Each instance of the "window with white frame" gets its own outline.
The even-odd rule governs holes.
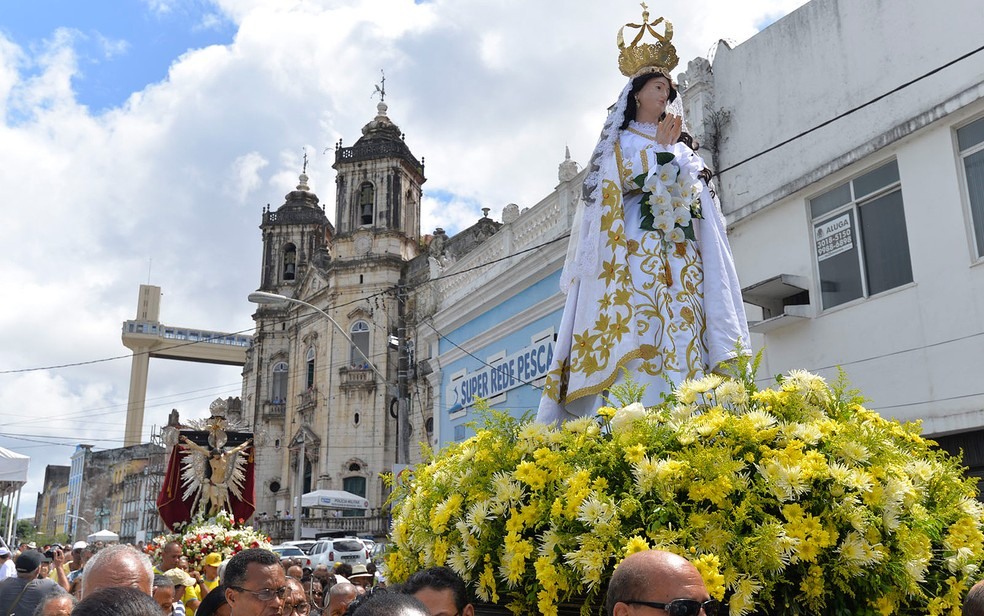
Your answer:
[[[912,272],[900,180],[897,161],[893,160],[809,200],[814,236],[814,248],[819,276],[822,308],[827,309],[860,298],[870,296],[912,282]]]
[[[984,118],[981,118],[957,130],[957,137],[958,147],[963,164],[963,168],[976,245],[977,257],[984,257]]]

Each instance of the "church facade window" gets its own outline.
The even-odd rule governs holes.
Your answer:
[[[358,219],[359,225],[372,225],[374,221],[375,192],[374,187],[370,182],[364,182],[360,187],[359,191],[358,208]]]
[[[306,388],[310,388],[314,386],[315,368],[315,351],[314,346],[308,349],[306,357]]]
[[[285,246],[283,253],[283,280],[295,280],[296,274],[296,248],[294,244],[290,243]]]
[[[360,320],[355,322],[350,329],[350,336],[353,344],[351,350],[350,364],[354,367],[369,368],[366,359],[369,355],[369,325],[364,321]]]
[[[272,374],[271,401],[275,404],[280,404],[285,403],[287,391],[287,386],[288,366],[287,362],[277,362],[273,367]]]
[[[355,494],[362,497],[366,497],[366,478],[361,476],[343,477],[343,490],[352,494]],[[346,517],[352,517],[365,515],[365,510],[344,510],[343,515]]]

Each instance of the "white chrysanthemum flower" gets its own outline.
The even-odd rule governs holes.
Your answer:
[[[976,519],[984,518],[984,504],[975,498],[964,498],[959,505],[959,509],[965,514]]]
[[[772,491],[774,495],[782,501],[791,501],[807,491],[809,485],[806,480],[804,470],[798,465],[785,465],[773,460],[755,465],[758,471]]]
[[[645,494],[653,490],[657,484],[660,472],[660,466],[658,462],[654,462],[649,456],[644,456],[640,461],[632,465],[632,470],[636,485],[640,494]]]
[[[838,453],[841,458],[847,462],[851,463],[860,464],[867,462],[870,456],[869,450],[863,445],[855,441],[847,441],[842,444]]]
[[[681,403],[689,405],[695,403],[698,392],[695,386],[696,380],[688,379],[680,383],[675,389],[676,397]]]
[[[565,431],[575,433],[582,433],[590,435],[600,433],[600,429],[594,416],[589,416],[578,418],[578,419],[565,422],[562,427]]]
[[[883,553],[877,550],[870,544],[858,533],[854,531],[849,531],[837,549],[840,555],[840,559],[848,566],[849,570],[856,571],[864,567],[868,567],[881,561],[884,557]]]
[[[935,470],[932,464],[928,460],[918,459],[914,459],[906,462],[904,466],[905,471],[916,486],[922,486],[933,477]]]
[[[635,402],[617,410],[615,414],[610,421],[611,430],[615,434],[620,433],[630,428],[637,420],[645,418],[647,414],[645,407],[641,403]]]
[[[705,393],[715,389],[724,382],[724,378],[715,374],[709,374],[694,382],[694,389],[700,393]]]
[[[804,370],[791,370],[784,379],[783,386],[791,386],[800,392],[805,395],[810,394],[816,401],[824,401],[830,398],[830,394],[829,389],[824,378],[820,376]]]
[[[520,501],[524,495],[524,490],[522,484],[512,479],[509,474],[499,471],[494,474],[492,479],[494,494],[494,498],[498,503],[507,504],[512,504]]]
[[[521,427],[518,434],[518,438],[523,441],[527,441],[532,443],[539,444],[546,441],[549,430],[548,424],[540,422],[528,422]]]
[[[778,420],[775,416],[768,412],[756,409],[748,412],[744,415],[754,428],[761,430],[769,429],[777,424]]]
[[[794,423],[783,426],[783,431],[787,436],[798,439],[810,445],[814,445],[824,437],[821,429],[812,423]]]
[[[929,557],[924,558],[916,558],[904,561],[903,566],[903,570],[913,583],[920,584],[925,581],[925,575],[928,569],[929,561]]]
[[[460,576],[468,576],[470,568],[466,560],[463,551],[458,547],[456,546],[451,548],[447,560],[447,565],[456,573]]]
[[[675,424],[685,421],[691,417],[698,408],[692,404],[675,404],[669,411],[669,421]]]
[[[755,596],[762,590],[762,585],[751,578],[743,576],[733,584],[733,593],[728,603],[730,616],[743,616],[751,612],[755,605]]]
[[[733,380],[725,380],[715,391],[719,403],[735,406],[742,406],[748,402],[748,394],[743,384]]]
[[[667,239],[671,242],[675,244],[680,244],[685,242],[687,238],[685,232],[679,227],[675,227],[667,234]]]
[[[551,527],[539,535],[538,555],[542,557],[548,556],[553,557],[555,554],[555,550],[560,541],[560,539],[555,528]]]
[[[578,519],[583,523],[595,526],[611,522],[615,512],[614,507],[610,504],[599,499],[596,494],[592,494],[583,501],[578,509]]]

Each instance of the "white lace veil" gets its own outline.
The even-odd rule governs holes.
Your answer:
[[[634,79],[630,78],[609,113],[587,167],[587,171],[582,189],[582,197],[576,210],[560,285],[563,292],[567,293],[574,281],[595,270],[598,262],[598,235],[600,231],[602,185],[605,178],[618,180],[619,176],[614,153],[624,119],[629,94],[632,89]],[[683,110],[682,99],[678,90],[675,100],[667,105],[666,112],[680,117],[683,121],[683,131],[687,130]]]

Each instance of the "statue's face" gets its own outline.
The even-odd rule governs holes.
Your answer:
[[[638,100],[638,110],[651,117],[659,117],[665,110],[669,96],[670,90],[670,85],[668,80],[662,76],[649,79],[636,95]]]

